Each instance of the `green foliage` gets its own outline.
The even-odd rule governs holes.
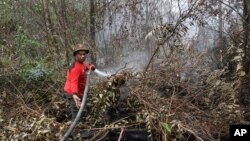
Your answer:
[[[5,45],[6,43],[5,39],[1,36],[1,33],[0,36],[0,48],[1,46],[1,45]]]
[[[1,58],[0,61],[0,69],[2,68],[5,69],[3,68],[7,68],[11,67],[12,63],[12,60],[8,58]]]
[[[43,63],[37,62],[33,62],[35,63],[28,63],[21,67],[21,69],[19,73],[20,77],[24,80],[30,82],[37,82],[41,81],[50,80],[51,78],[52,71],[49,69],[44,67]]]
[[[20,25],[17,29],[16,40],[20,48],[24,48],[28,46],[29,47],[39,47],[41,44],[37,41],[30,38],[28,32],[26,32]]]
[[[162,123],[162,127],[164,128],[167,133],[171,134],[172,130],[171,126],[170,125],[166,123]]]
[[[7,0],[0,0],[0,20],[0,36],[5,34],[6,33],[10,33],[16,30],[16,26],[19,20],[15,13],[15,2],[17,1]],[[3,36],[1,40],[0,38],[0,44],[4,45],[8,43],[4,40]]]
[[[17,42],[19,50],[21,51],[21,54],[20,54],[24,59],[24,56],[29,58],[30,59],[37,59],[41,58],[41,54],[39,53],[41,49],[41,43],[36,40],[35,40],[31,38],[30,37],[29,33],[26,31],[20,26],[17,27],[17,32],[15,38]]]
[[[0,19],[0,24],[5,24],[14,19],[14,13],[10,11],[14,10],[13,9],[13,1],[9,0],[0,0],[0,10],[1,8],[0,12],[0,16],[1,20]]]

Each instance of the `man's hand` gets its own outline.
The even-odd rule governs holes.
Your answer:
[[[95,66],[93,65],[92,64],[90,69],[93,71],[95,70]]]
[[[81,104],[81,100],[78,96],[74,94],[73,97],[74,100],[77,108],[79,109]]]

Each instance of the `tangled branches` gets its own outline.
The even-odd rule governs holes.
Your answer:
[[[107,138],[109,131],[120,132],[117,138],[122,139],[129,129],[145,129],[148,133],[146,135],[148,140],[162,141],[173,140],[193,140],[206,141],[213,140],[228,139],[228,129],[230,124],[242,122],[242,110],[238,105],[236,88],[237,82],[227,80],[224,76],[226,70],[218,70],[212,71],[208,69],[204,55],[193,52],[190,56],[186,56],[173,54],[159,64],[155,64],[156,69],[145,72],[120,72],[106,79],[95,81],[90,90],[87,105],[87,112],[84,116],[84,120],[77,126],[73,133],[75,138],[82,139],[80,132],[88,130],[94,131],[93,141],[102,138]],[[9,119],[0,116],[0,122],[4,122],[3,128],[0,135],[4,140],[13,139],[40,140],[56,140],[60,138],[70,123],[65,120],[57,121],[56,116],[49,112],[45,115],[43,110],[39,109],[33,110],[29,105],[25,105],[25,102],[20,102],[11,108],[16,108],[13,118]],[[49,104],[61,113],[68,108],[64,100],[55,94],[50,101],[54,104]],[[3,100],[11,101],[9,96],[2,94],[0,104],[3,104]],[[6,110],[0,110],[1,113],[6,112]]]

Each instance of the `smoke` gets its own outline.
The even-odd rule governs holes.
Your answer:
[[[122,71],[131,71],[136,72],[144,70],[146,66],[148,63],[150,55],[147,54],[149,53],[145,50],[139,49],[141,50],[124,49],[122,54],[118,57],[119,59],[114,60],[114,63],[109,64],[108,67],[102,69],[112,74]]]

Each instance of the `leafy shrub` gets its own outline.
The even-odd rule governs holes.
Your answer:
[[[17,42],[17,44],[20,49],[21,53],[21,54],[19,55],[24,56],[31,59],[37,59],[41,58],[42,53],[41,55],[40,51],[41,53],[41,47],[42,47],[40,42],[30,37],[30,34],[20,26],[17,27],[17,32],[15,38]]]
[[[51,78],[52,71],[50,69],[43,67],[45,66],[41,63],[35,63],[37,62],[33,63],[25,64],[21,69],[19,73],[19,74],[23,80],[25,80],[29,82],[37,82],[41,81],[50,80]]]

